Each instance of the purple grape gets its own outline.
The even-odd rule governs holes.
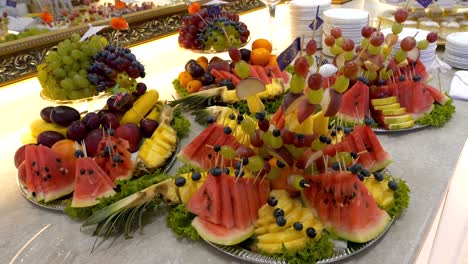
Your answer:
[[[206,71],[204,75],[200,77],[200,80],[204,86],[210,85],[214,83],[215,82],[215,78],[214,77],[211,73],[207,72]]]
[[[147,91],[147,87],[145,83],[139,82],[138,84],[137,82],[136,90],[134,94],[137,96],[141,96],[142,95]]]
[[[100,124],[100,119],[97,113],[93,112],[89,112],[91,113],[87,113],[82,120],[82,122],[88,131],[99,128]]]
[[[52,121],[50,117],[50,115],[54,107],[50,106],[48,107],[46,107],[41,110],[40,115],[43,120],[49,123],[52,123]]]
[[[140,122],[140,129],[143,136],[144,137],[148,138],[152,136],[152,135],[159,125],[160,124],[156,121],[151,119],[146,118],[142,118]]]
[[[115,105],[116,97],[114,96],[112,96],[108,98],[107,103],[107,108],[110,110],[108,111],[115,112],[119,112],[119,111]]]
[[[102,115],[100,119],[101,123],[105,129],[113,129],[115,130],[120,124],[118,119],[116,115],[112,113],[106,113]]]
[[[85,138],[87,134],[87,131],[85,126],[82,121],[78,120],[77,120],[73,122],[67,127],[67,133],[66,131],[67,138],[77,141],[79,141]]]

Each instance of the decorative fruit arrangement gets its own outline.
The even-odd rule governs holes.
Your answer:
[[[220,6],[210,6],[205,8],[201,8],[199,3],[195,2],[188,7],[189,15],[182,17],[182,26],[179,30],[179,35],[178,42],[180,46],[187,49],[204,50],[213,50],[218,52],[223,51],[232,46],[239,47],[245,44],[248,40],[250,33],[245,24],[239,21],[239,16],[233,13],[224,11],[221,10]]]
[[[134,94],[126,93],[118,93],[108,99],[106,107],[98,112],[92,112],[82,115],[72,107],[66,106],[47,107],[41,110],[41,118],[31,123],[29,141],[16,152],[15,164],[18,168],[20,182],[25,189],[30,199],[45,203],[62,198],[73,192],[70,208],[92,207],[99,204],[99,199],[115,195],[116,186],[135,178],[145,172],[154,171],[164,165],[176,148],[178,134],[182,134],[188,130],[187,120],[178,113],[174,116],[173,109],[163,102],[158,100],[159,95],[156,90],[146,90],[145,83],[138,83],[138,90]]]

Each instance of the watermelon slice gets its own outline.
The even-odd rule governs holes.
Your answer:
[[[341,118],[346,122],[359,124],[364,122],[364,118],[369,112],[369,87],[365,84],[359,81],[358,81],[343,95],[340,108],[337,114],[337,117]]]
[[[111,179],[114,182],[131,179],[133,175],[132,171],[133,169],[133,163],[131,158],[131,154],[129,150],[129,143],[125,140],[116,137],[110,136],[106,136],[98,143],[97,153],[95,157],[96,162],[105,172]]]
[[[450,98],[445,94],[435,88],[430,86],[426,84],[426,87],[430,93],[433,99],[438,103],[442,105],[445,105],[446,102],[450,100]]]
[[[197,215],[192,224],[201,236],[205,239],[214,243],[225,245],[233,245],[239,243],[253,235],[253,223],[258,219],[258,211],[266,202],[268,198],[270,190],[268,180],[256,181],[252,179],[242,178],[237,179],[224,173],[219,176],[208,175],[202,186],[190,199],[187,204],[187,210]]]
[[[74,186],[74,173],[70,168],[74,165],[63,160],[61,156],[49,148],[41,145],[37,146],[33,145],[27,145],[25,151],[25,159],[24,164],[25,168],[21,168],[23,174],[26,174],[19,178],[25,183],[29,197],[40,201],[49,202],[70,194],[73,190]]]
[[[370,194],[363,183],[359,180],[357,176],[348,172],[335,172],[311,176],[306,176],[310,183],[310,187],[306,188],[302,191],[302,196],[304,201],[318,216],[321,220],[327,224],[329,231],[346,240],[359,243],[363,243],[373,239],[383,232],[388,225],[391,219],[389,215],[383,210],[378,207],[374,199]]]
[[[231,166],[232,161],[223,160],[220,155],[213,150],[213,146],[218,145],[222,146],[225,145],[231,146],[235,151],[240,145],[232,134],[225,134],[223,127],[217,124],[213,124],[209,126],[186,146],[176,155],[180,160],[193,166],[199,168],[208,169],[211,167],[220,166]]]
[[[117,193],[113,189],[115,186],[112,180],[96,162],[96,161],[91,158],[88,157],[77,159],[75,170],[75,190],[73,193],[73,197],[71,207],[87,207],[95,205],[99,203],[99,198],[111,196]]]

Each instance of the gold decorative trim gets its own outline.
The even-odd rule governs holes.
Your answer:
[[[82,25],[47,33],[0,44],[0,87],[32,76],[36,74],[36,66],[41,63],[48,51],[60,42],[70,37],[73,33],[84,34],[88,29],[88,25]],[[118,33],[120,43],[126,46],[132,46],[159,38],[177,31],[181,24],[181,17],[187,13],[185,5],[181,4],[176,6],[166,7],[159,7],[130,14],[124,16],[129,24],[129,30],[123,31]],[[224,10],[237,13],[243,12],[265,6],[258,0],[237,0],[230,2],[224,6]],[[114,44],[116,41],[116,31],[109,27],[98,33],[104,36]],[[109,19],[92,22],[92,26],[109,25]]]

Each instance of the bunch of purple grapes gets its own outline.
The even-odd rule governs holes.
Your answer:
[[[108,88],[113,88],[116,84],[116,78],[119,73],[126,73],[130,78],[135,79],[139,77],[144,78],[146,74],[144,66],[137,60],[134,54],[132,54],[130,49],[121,47],[122,48],[117,48],[108,44],[104,49],[93,56],[93,61],[88,70],[88,80],[95,85],[98,92],[104,91]]]

